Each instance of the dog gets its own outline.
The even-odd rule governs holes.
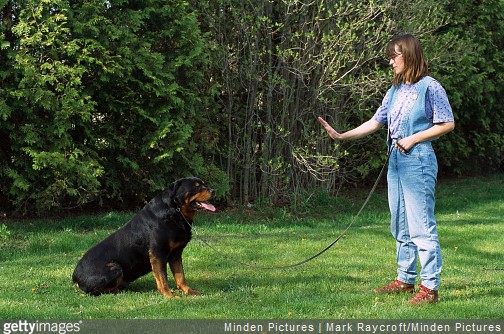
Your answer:
[[[192,237],[191,229],[192,221],[198,211],[203,210],[216,211],[215,207],[207,201],[214,197],[215,191],[207,187],[201,179],[192,177],[179,179],[171,184],[168,189],[155,197],[127,223],[121,228],[87,251],[77,265],[72,276],[73,281],[83,292],[95,295],[106,293],[116,293],[138,278],[152,271],[159,292],[170,299],[174,297],[168,285],[167,268],[168,263],[174,277],[176,286],[187,295],[200,295],[200,292],[189,287],[186,282],[182,261],[182,252]]]

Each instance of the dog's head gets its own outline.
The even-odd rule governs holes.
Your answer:
[[[215,207],[207,201],[213,198],[215,191],[206,186],[200,178],[188,177],[187,178],[183,178],[176,181],[170,185],[169,189],[171,196],[179,206],[183,215],[188,219],[192,219],[198,210],[216,211]]]

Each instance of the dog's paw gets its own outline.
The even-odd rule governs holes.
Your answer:
[[[158,289],[159,292],[164,296],[168,298],[176,298],[179,296],[175,296],[170,290],[166,290]]]
[[[190,288],[189,287],[185,293],[187,295],[202,295],[202,292],[198,291],[199,290],[194,290]]]

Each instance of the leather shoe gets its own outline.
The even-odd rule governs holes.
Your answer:
[[[414,291],[414,284],[408,284],[395,279],[393,282],[381,288],[374,289],[373,292],[378,294],[391,293],[413,293]]]
[[[420,290],[413,298],[408,301],[408,304],[413,305],[421,305],[427,303],[437,303],[438,301],[438,291],[429,289],[421,284],[419,285],[420,289]]]

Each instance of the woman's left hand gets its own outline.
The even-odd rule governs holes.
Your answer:
[[[455,122],[446,122],[444,123],[437,123],[428,129],[423,131],[418,132],[408,137],[403,138],[396,143],[396,146],[401,152],[406,153],[418,143],[430,140],[445,134],[453,130],[455,126]]]
[[[410,136],[405,138],[404,138],[396,142],[396,146],[401,152],[406,153],[416,144],[416,142],[414,138],[411,138],[414,136]]]

